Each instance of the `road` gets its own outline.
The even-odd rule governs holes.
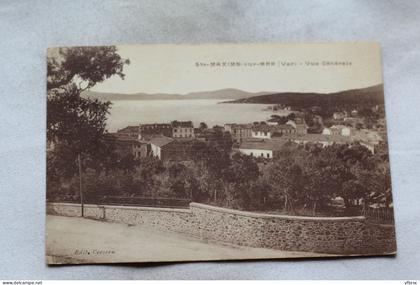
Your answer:
[[[206,260],[221,260],[244,259],[313,257],[318,255],[311,253],[283,251],[277,250],[236,246],[204,241],[184,235],[170,232],[162,232],[143,226],[131,226],[123,224],[100,221],[75,217],[67,217],[48,215],[46,222],[46,246],[47,262],[51,264],[78,263],[138,262],[181,261]]]

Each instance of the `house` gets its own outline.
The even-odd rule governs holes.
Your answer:
[[[343,121],[346,125],[350,125],[354,128],[355,128],[359,125],[363,125],[365,121],[364,118],[356,117],[345,117],[343,120]]]
[[[216,132],[223,132],[224,131],[224,127],[222,126],[216,125],[211,128],[211,129],[215,131]]]
[[[252,124],[226,124],[225,123],[224,128],[225,131],[230,133],[234,141],[241,142],[247,139],[252,137]]]
[[[117,131],[118,132],[113,135],[120,137],[121,138],[127,138],[138,139],[140,134],[140,131],[139,126],[128,126],[124,128]]]
[[[365,147],[373,154],[375,153],[375,147],[376,145],[370,142],[360,141],[360,144]]]
[[[270,118],[272,119],[269,119],[265,122],[269,125],[270,125],[274,126],[279,124],[278,121],[278,119],[274,118]]]
[[[172,132],[172,137],[175,138],[193,138],[195,137],[193,123],[190,121],[173,121],[171,122]]]
[[[257,125],[253,125],[251,131],[251,135],[253,138],[266,139],[271,139],[273,126],[268,125],[264,124],[255,124]]]
[[[134,144],[133,142],[133,154],[136,159],[141,158],[143,158],[149,156],[151,152],[150,145],[146,143],[138,141],[137,140]]]
[[[144,140],[148,140],[152,137],[157,136],[162,136],[171,137],[172,135],[172,129],[171,124],[161,123],[156,123],[152,124],[140,124],[139,129],[139,139]]]
[[[155,157],[162,160],[169,161],[187,161],[192,159],[195,153],[194,143],[204,143],[194,138],[179,138],[175,139],[162,136],[152,138],[149,143],[151,150],[151,154]]]
[[[273,158],[278,150],[284,145],[285,141],[276,140],[254,139],[243,141],[240,145],[238,149],[240,153],[251,156],[265,158],[269,159]]]
[[[292,125],[286,124],[279,124],[281,125],[274,126],[273,131],[273,137],[278,136],[280,136],[284,134],[296,134],[296,130]]]
[[[147,157],[150,151],[147,144],[140,141],[133,137],[122,136],[117,133],[108,133],[105,138],[105,142],[113,143],[115,147],[115,152],[121,157],[123,157],[131,155],[135,158]]]
[[[162,159],[166,158],[165,156],[167,155],[166,150],[170,149],[169,148],[169,145],[174,142],[174,139],[168,137],[162,136],[157,136],[159,137],[154,137],[149,141],[151,149],[151,154],[155,157]]]
[[[329,146],[335,144],[349,144],[353,141],[350,137],[346,136],[336,135],[314,134],[305,134],[305,135],[293,137],[290,137],[290,140],[296,142],[294,143],[303,144],[311,143],[323,145],[323,147]]]
[[[379,143],[383,141],[381,134],[377,131],[365,129],[361,129],[354,134],[353,138],[358,141],[360,142],[360,144],[366,147],[373,153],[375,152],[375,147],[379,145]]]
[[[253,138],[264,139],[270,139],[273,137],[280,136],[284,134],[296,134],[296,130],[292,125],[288,124],[274,125],[261,124],[257,124],[252,126],[252,129],[251,134]]]
[[[342,125],[334,125],[329,128],[324,128],[322,134],[325,135],[333,135],[350,136],[352,133],[352,131],[350,127]]]
[[[343,125],[335,125],[331,127],[333,129],[338,131],[340,135],[345,136],[350,136],[352,133],[352,129],[350,127]]]
[[[291,126],[296,130],[296,134],[300,135],[307,134],[308,127],[303,119],[299,118],[295,118],[295,120],[289,120],[286,124]]]
[[[179,138],[173,142],[168,145],[164,150],[162,159],[166,160],[175,161],[188,161],[192,160],[197,153],[197,147],[196,149],[197,144],[202,146],[203,142],[195,138]]]
[[[343,120],[346,116],[347,118],[347,112],[345,111],[341,112],[334,112],[333,115],[333,119],[338,120]]]
[[[297,124],[295,125],[296,133],[296,134],[300,135],[307,134],[308,132],[308,125],[307,127],[306,123],[302,123],[304,124]]]
[[[331,135],[335,134],[333,135],[338,135],[338,133],[334,133],[335,130],[331,129],[333,128],[324,128],[322,132],[323,135]]]
[[[383,141],[383,139],[379,132],[377,131],[366,129],[360,129],[362,130],[358,130],[354,135],[354,138],[358,140],[371,142],[375,144],[377,144],[382,141]]]

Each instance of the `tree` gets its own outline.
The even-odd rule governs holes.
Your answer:
[[[67,87],[65,92],[60,92],[52,91],[55,95],[48,96],[47,117],[47,136],[49,141],[53,141],[55,144],[59,143],[66,144],[68,149],[76,153],[82,153],[80,152],[90,153],[96,149],[98,149],[98,145],[105,132],[106,122],[106,117],[111,102],[101,102],[96,99],[82,98],[80,95],[80,90],[74,85]]]
[[[271,192],[269,198],[278,203],[283,202],[282,210],[294,212],[296,209],[296,205],[301,200],[299,197],[303,191],[304,182],[305,180],[303,171],[300,165],[290,158],[278,159],[266,170],[265,177],[270,187]]]
[[[120,57],[117,52],[117,48],[113,46],[106,47],[78,47],[49,49],[47,64],[47,138],[49,143],[65,145],[60,150],[68,153],[59,155],[69,157],[68,163],[74,163],[76,156],[82,153],[87,154],[93,154],[103,147],[103,137],[105,133],[106,119],[111,103],[82,97],[81,93],[86,90],[114,75],[124,78],[123,67],[130,62]]]
[[[187,167],[181,163],[177,162],[169,162],[166,167],[167,171],[167,180],[165,185],[164,183],[164,187],[170,191],[169,195],[173,197],[180,198],[186,198],[190,196],[190,190],[187,185],[187,181],[190,176],[189,172]]]
[[[64,89],[73,83],[77,83],[79,90],[88,89],[114,75],[124,78],[123,68],[125,64],[129,64],[129,60],[120,57],[115,46],[103,46],[101,47],[79,47],[55,48],[48,50],[47,67],[47,88],[48,92],[57,89]]]
[[[210,147],[212,147],[216,148],[216,150],[221,152],[225,154],[225,155],[229,155],[231,151],[233,143],[232,137],[230,133],[222,131],[221,128],[213,128],[213,131],[209,132],[207,136],[207,140]]]
[[[245,155],[239,153],[235,153],[233,156],[229,166],[224,173],[224,180],[231,183],[246,183],[250,181],[254,181],[258,179],[259,175],[260,175],[258,166],[253,157]]]
[[[90,88],[114,75],[124,78],[123,65],[130,64],[128,60],[123,59],[118,55],[116,47],[87,47],[55,48],[49,50],[47,60],[47,141],[50,148],[47,155],[47,187],[49,193],[60,190],[64,184],[75,186],[74,179],[78,169],[77,158],[83,154],[82,167],[85,171],[87,183],[92,175],[87,168],[93,169],[96,175],[101,175],[101,168],[112,165],[114,159],[110,142],[105,140],[106,117],[111,104],[110,102],[101,102],[97,99],[85,98],[81,95],[83,91]],[[88,191],[90,186],[86,183]]]
[[[272,116],[271,114],[271,121],[277,122],[279,124],[285,124],[288,120],[289,122],[289,117],[276,115],[277,114],[273,114]]]
[[[145,157],[140,160],[139,165],[136,169],[135,173],[133,175],[134,182],[136,186],[142,194],[149,196],[154,196],[158,195],[159,187],[161,183],[157,176],[162,175],[166,170],[164,166],[162,161],[154,157]]]
[[[207,129],[208,127],[206,123],[204,122],[200,122],[199,127],[200,130],[202,131]]]
[[[64,48],[50,49],[47,60],[47,104],[48,108],[47,119],[47,136],[50,141],[62,141],[66,142],[73,148],[80,152],[85,143],[91,143],[97,140],[104,133],[106,116],[110,107],[110,102],[101,102],[96,99],[85,98],[81,97],[81,92],[92,87],[110,77],[116,75],[125,78],[122,72],[124,64],[129,64],[129,61],[121,58],[117,53],[116,47],[111,46],[109,47],[84,47]]]
[[[325,209],[334,197],[341,191],[343,182],[347,173],[345,168],[330,150],[315,153],[311,153],[308,157],[303,166],[306,180],[305,186],[303,189],[305,206],[311,206],[313,215],[315,215],[318,209]]]
[[[260,174],[258,166],[253,157],[237,153],[233,155],[233,156],[228,167],[223,172],[223,195],[225,198],[225,202],[228,207],[240,209],[247,209],[251,203],[251,191],[249,191],[251,187],[251,183],[256,181]]]
[[[296,118],[297,117],[295,113],[293,112],[289,114],[289,116],[288,114],[286,118],[289,120],[290,120],[294,121]]]

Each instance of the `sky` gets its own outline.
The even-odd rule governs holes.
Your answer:
[[[354,43],[281,44],[217,44],[195,45],[130,45],[118,46],[118,53],[124,58],[128,58],[131,62],[123,71],[126,75],[124,81],[116,76],[110,78],[94,87],[92,91],[119,93],[157,93],[186,94],[191,92],[208,91],[230,88],[239,89],[250,92],[284,92],[289,91],[326,93],[358,88],[368,87],[382,83],[381,59],[380,46],[375,43]],[[340,62],[345,64],[335,65],[325,65],[325,62]]]

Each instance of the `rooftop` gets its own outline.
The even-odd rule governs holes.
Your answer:
[[[357,131],[354,136],[355,139],[367,142],[376,143],[377,143],[383,140],[382,136],[377,131],[365,129],[363,129],[358,131]]]
[[[172,121],[171,124],[172,127],[180,127],[193,128],[193,124],[192,121]]]
[[[137,141],[137,138],[128,136],[123,134],[117,133],[108,133],[104,135],[105,140],[111,140],[128,141]]]
[[[246,140],[240,144],[239,149],[253,149],[272,150],[277,150],[281,148],[286,142],[287,141],[281,140]]]
[[[337,129],[341,130],[345,128],[350,128],[348,126],[342,125],[334,125],[329,128],[333,129]]]
[[[162,136],[158,136],[150,139],[150,143],[155,145],[159,147],[161,147],[170,143],[174,141],[174,139],[168,137]]]
[[[233,123],[229,124],[225,124],[225,126],[230,126],[232,130],[233,129],[250,129],[252,128],[252,124],[240,124]]]
[[[304,134],[304,135],[292,137],[290,138],[296,141],[317,142],[327,142],[346,143],[351,143],[352,139],[351,138],[347,136],[335,135],[312,134]]]
[[[137,126],[128,126],[124,128],[117,131],[119,133],[130,132],[134,132],[138,133],[139,131],[139,127]]]
[[[258,125],[253,125],[252,128],[255,131],[275,132],[277,131],[290,129],[290,130],[294,129],[294,127],[288,124],[274,125],[270,125],[260,124]]]
[[[152,124],[142,124],[140,125],[140,129],[144,130],[148,129],[165,128],[170,128],[171,126],[170,124],[164,123],[154,123]]]

